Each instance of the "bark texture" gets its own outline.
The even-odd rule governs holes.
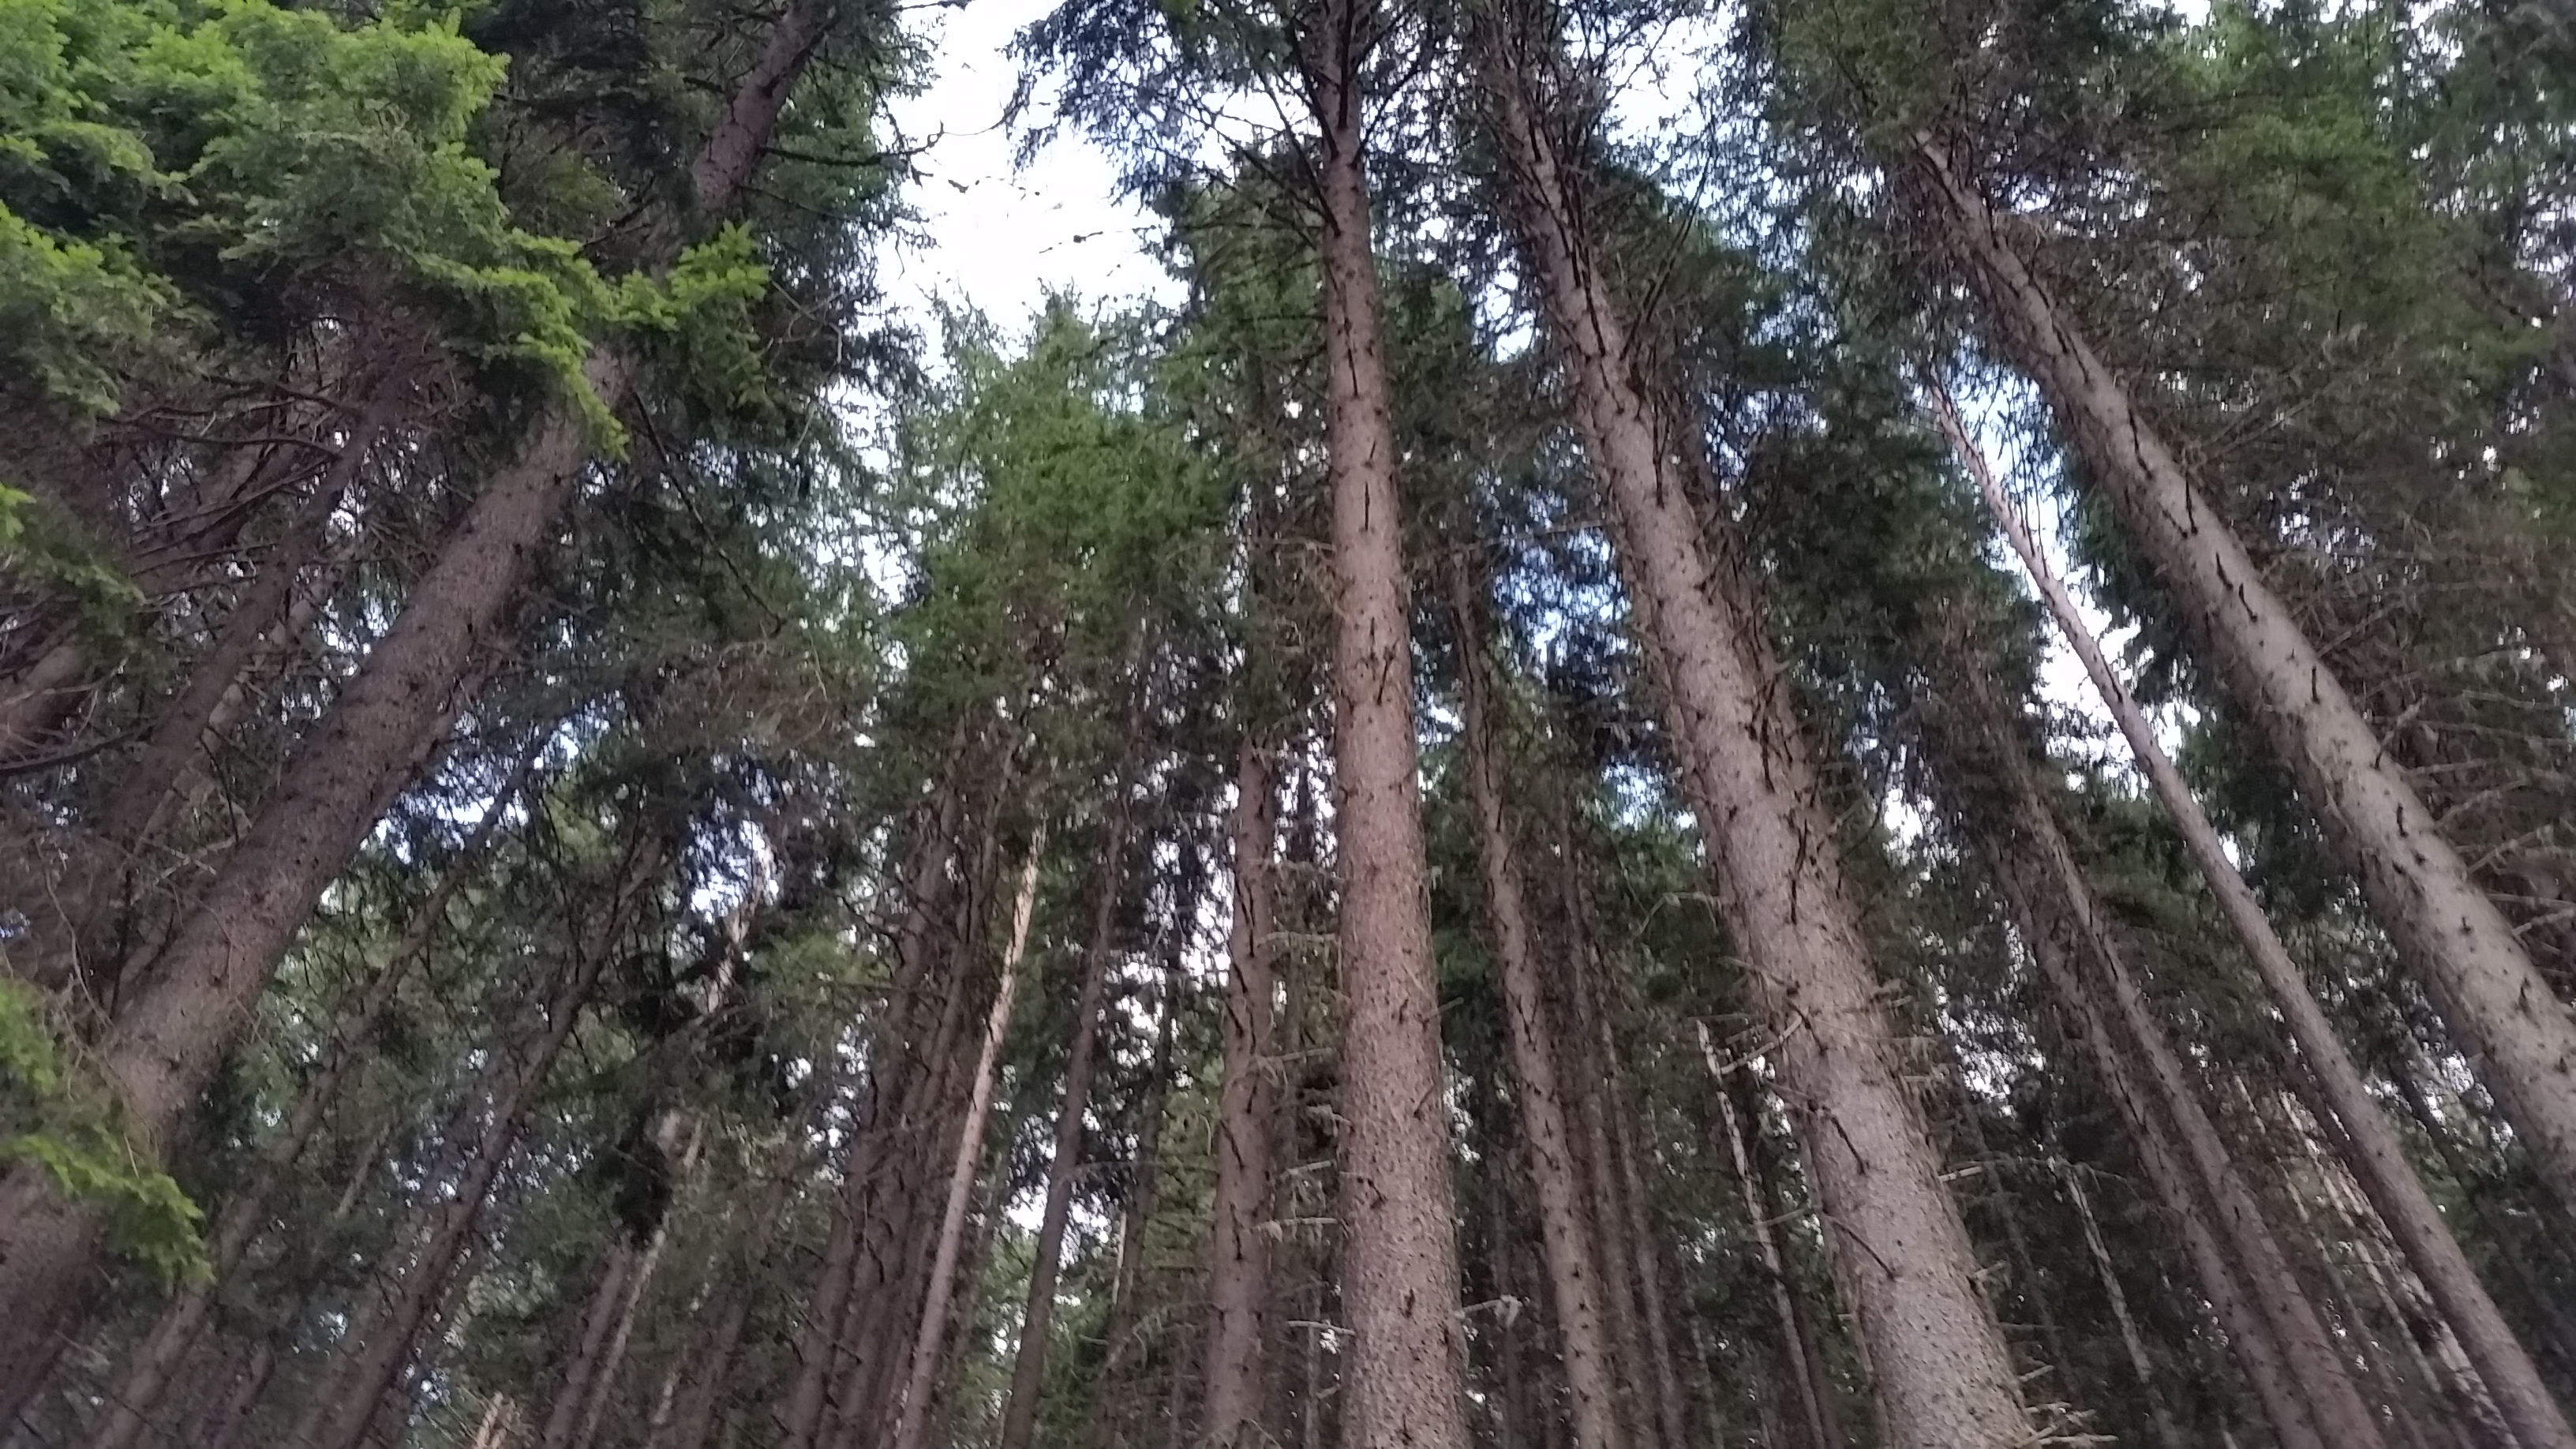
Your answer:
[[[1320,139],[1326,438],[1336,610],[1334,660],[1336,833],[1341,879],[1340,1207],[1342,1308],[1351,1337],[1341,1384],[1343,1443],[1354,1449],[1467,1449],[1462,1351],[1454,1320],[1458,1302],[1449,1141],[1420,810],[1402,511],[1363,153],[1362,37],[1374,22],[1362,0],[1323,0],[1314,30],[1310,80]]]
[[[2284,601],[2268,587],[2248,550],[2021,255],[2004,219],[1928,138],[1909,158],[1936,225],[1969,284],[1986,304],[2005,352],[2039,387],[2131,538],[2155,567],[2231,691],[2293,774],[2357,874],[2379,920],[2422,978],[2462,1046],[2480,1061],[2491,1088],[2561,1202],[2576,1204],[2576,1014],[2551,991],[2494,901],[2474,883],[2468,867]]]
[[[1211,1224],[1208,1339],[1201,1435],[1210,1449],[1245,1449],[1262,1441],[1259,1421],[1270,1287],[1269,1244],[1261,1222],[1270,1187],[1274,1118],[1270,1072],[1274,979],[1270,951],[1270,866],[1276,828],[1274,783],[1268,754],[1248,738],[1239,748],[1231,835],[1233,916],[1228,937],[1229,968],[1221,1025],[1222,1075],[1219,1098]]]
[[[1530,87],[1530,55],[1512,56],[1499,44],[1485,47],[1520,232],[1551,333],[1572,374],[1577,425],[1609,500],[1618,552],[1712,864],[1721,905],[1749,963],[1759,1010],[1780,1044],[1777,1056],[1830,1232],[1839,1237],[1890,1445],[1905,1449],[2024,1445],[2034,1436],[2001,1333],[1976,1283],[1976,1260],[1911,1088],[1841,871],[1813,760],[1756,607],[1747,562],[1728,529],[1707,527],[1692,500],[1712,487],[1697,429],[1671,420],[1641,374],[1650,360],[1633,346],[1623,308],[1594,261],[1576,181]]]
[[[2525,1349],[2488,1292],[2406,1156],[2400,1138],[2256,898],[2226,853],[2221,837],[2108,659],[1945,393],[1935,395],[1937,419],[1970,471],[2059,630],[2078,657],[2272,1000],[2329,1116],[2341,1157],[2441,1311],[2522,1449],[2576,1449],[2576,1438]]]

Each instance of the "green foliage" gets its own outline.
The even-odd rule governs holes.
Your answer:
[[[14,579],[44,597],[66,605],[85,638],[111,652],[136,644],[144,598],[139,588],[82,526],[61,507],[0,483],[0,563],[5,563]]]
[[[112,1108],[65,1063],[66,1050],[35,991],[16,981],[0,981],[0,1163],[26,1161],[43,1169],[67,1197],[99,1212],[112,1244],[166,1282],[203,1281],[211,1272],[199,1232],[202,1213],[167,1173],[132,1141]]]

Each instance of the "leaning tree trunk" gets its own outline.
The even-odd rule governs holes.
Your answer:
[[[1727,1153],[1767,1283],[1786,1391],[1797,1404],[1804,1440],[1813,1449],[1845,1449],[1829,1373],[1787,1270],[1787,1261],[1779,1246],[1774,1224],[1780,1213],[1750,1154],[1743,1114],[1738,1111],[1706,1021],[1696,1023],[1702,1055],[1727,1141]]]
[[[2494,1302],[2404,1153],[2403,1143],[2247,884],[2227,855],[2222,839],[2075,606],[2075,602],[1967,432],[1946,392],[1935,389],[1935,416],[1966,465],[2066,641],[2076,653],[2272,999],[2332,1119],[2346,1164],[2453,1329],[2522,1449],[2576,1449],[2576,1438],[2535,1365]]]
[[[1968,282],[1991,311],[2002,348],[2042,390],[2098,487],[2178,604],[2223,677],[2349,858],[2380,921],[2420,974],[2463,1048],[2483,1063],[2490,1086],[2561,1202],[2576,1206],[2576,1015],[2556,996],[2399,766],[2394,762],[2286,603],[2268,587],[2247,549],[2017,250],[2007,230],[2021,224],[1999,216],[1935,143],[1925,138],[1911,157],[1937,226]]]
[[[97,1058],[145,1147],[157,1153],[202,1093],[296,933],[462,703],[460,694],[500,648],[506,611],[547,546],[591,455],[589,427],[574,410],[560,405],[467,509],[390,629],[343,688],[280,784],[98,1046]],[[0,1422],[14,1419],[40,1386],[79,1307],[98,1248],[94,1221],[54,1190],[42,1170],[22,1163],[0,1178]],[[821,48],[835,7],[826,0],[794,0],[771,24],[765,50],[732,95],[691,172],[697,212],[713,218],[731,213],[749,182],[795,83]],[[621,405],[630,388],[626,361],[604,345],[584,365],[586,381],[606,407]]]
[[[1102,1000],[1110,964],[1131,818],[1131,784],[1123,765],[1117,783],[1118,796],[1095,890],[1094,917],[1077,998],[1048,1175],[1015,1362],[998,1439],[999,1449],[1030,1449],[1052,1327],[1063,1240],[1084,1143],[1084,1117],[1089,1103]],[[1145,692],[1140,686],[1128,727],[1128,755],[1134,760],[1140,746]]]
[[[2207,1221],[2248,1305],[2256,1311],[2297,1389],[2305,1421],[2335,1449],[2377,1449],[2378,1427],[2184,1069],[2131,975],[2102,905],[2038,784],[2030,749],[1980,663],[1961,643],[1944,643],[1933,665],[1935,688],[1924,711],[1926,734],[1944,800],[1975,835],[2017,917],[2042,976],[2085,1037],[2129,1134],[2177,1214],[2207,1208]],[[2243,1349],[2259,1352],[2260,1341],[2230,1327]],[[2204,1282],[2215,1303],[2223,1288]],[[2161,1163],[2182,1174],[2167,1181]],[[2285,1438],[2299,1432],[2275,1422]]]
[[[1609,502],[1619,554],[1664,700],[1685,789],[1703,828],[1720,901],[1743,952],[1792,1102],[1829,1231],[1843,1235],[1859,1323],[1893,1449],[1998,1449],[2030,1443],[2034,1433],[2000,1329],[1978,1285],[1975,1257],[1912,1088],[1839,864],[1831,815],[1781,668],[1755,608],[1749,562],[1730,530],[1708,528],[1693,500],[1712,486],[1696,423],[1673,418],[1640,374],[1648,358],[1631,343],[1624,309],[1596,265],[1557,137],[1540,125],[1527,77],[1497,41],[1484,47],[1522,242],[1558,348],[1572,375],[1576,420]]]
[[[1574,1168],[1557,1067],[1548,1030],[1513,821],[1505,804],[1480,614],[1463,567],[1454,573],[1452,606],[1458,625],[1466,784],[1505,1019],[1505,1047],[1518,1090],[1515,1103],[1534,1193],[1577,1449],[1619,1449],[1620,1439],[1598,1287],[1600,1274]]]
[[[1270,952],[1270,861],[1275,833],[1274,785],[1268,754],[1249,737],[1239,745],[1231,835],[1233,916],[1228,936],[1228,972],[1220,1029],[1222,1056],[1211,1214],[1208,1339],[1201,1434],[1209,1449],[1244,1449],[1263,1440],[1258,1420],[1270,1282],[1269,1244],[1260,1219],[1270,1188],[1274,1117],[1269,1078],[1274,981]],[[1114,1338],[1109,1347],[1113,1362],[1121,1346]]]
[[[2106,1298],[2134,1377],[2136,1378],[2159,1444],[2165,1449],[2185,1449],[2185,1444],[2165,1398],[2088,1198],[2072,1166],[2060,1157],[2053,1162],[2077,1216],[2089,1255]]]
[[[1341,879],[1340,1205],[1342,1308],[1351,1337],[1340,1388],[1344,1442],[1354,1449],[1467,1449],[1449,1141],[1419,796],[1403,520],[1364,162],[1363,34],[1370,26],[1368,0],[1321,0],[1308,79],[1319,136],[1325,419],[1335,598],[1335,828]]]
[[[965,1226],[989,1121],[1000,1056],[1010,1019],[1035,903],[1045,838],[1042,825],[1030,842],[1014,905],[1010,935],[1000,966],[1000,979],[987,1020],[968,1103],[949,1176],[944,1211],[929,1268],[928,1295],[914,1339],[892,1449],[922,1449],[929,1425],[929,1406],[946,1353],[948,1320]]]

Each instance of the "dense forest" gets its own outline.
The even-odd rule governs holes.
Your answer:
[[[898,308],[884,289],[936,146],[891,118],[942,66],[930,6],[883,0],[0,0],[0,1444],[13,1449],[1407,1449],[2576,1449],[2576,11],[2524,0],[1068,0],[1018,33],[1015,132],[1043,192],[1050,146],[1103,148],[1172,279],[1161,300],[1060,295],[1026,318]]]

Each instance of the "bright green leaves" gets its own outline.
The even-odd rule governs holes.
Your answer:
[[[116,653],[137,643],[145,599],[131,579],[67,511],[47,501],[0,483],[0,564],[11,578],[47,597],[67,604],[83,636],[104,651]]]
[[[100,415],[115,407],[122,367],[148,352],[161,319],[175,301],[167,283],[139,272],[122,251],[55,237],[0,206],[0,364],[27,372],[42,391],[80,415]]]
[[[101,1212],[112,1243],[168,1282],[204,1280],[211,1272],[199,1234],[200,1210],[124,1130],[113,1107],[64,1060],[65,1049],[32,988],[13,981],[0,981],[0,1165],[24,1160],[40,1166],[67,1197]]]

